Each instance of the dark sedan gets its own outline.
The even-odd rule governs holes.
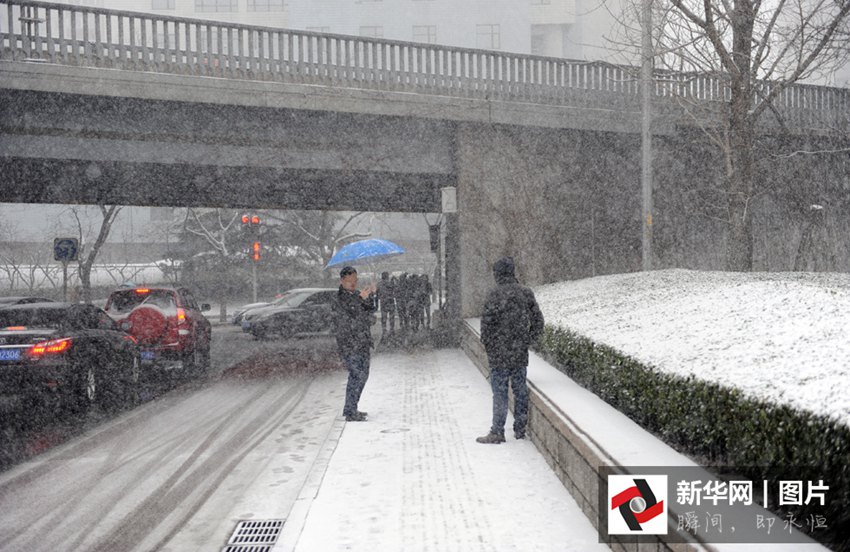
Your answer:
[[[100,308],[90,305],[54,302],[17,305],[0,308],[0,411],[20,410],[57,398],[63,406],[75,411],[85,411],[96,403],[110,409],[136,400],[140,362],[138,348],[134,339],[119,329],[111,318]]]
[[[337,293],[337,289],[315,288],[302,288],[289,291],[285,297],[280,303],[270,306],[254,309],[245,313],[242,323],[242,329],[258,338],[263,338],[275,335],[286,337],[307,333],[327,333],[333,331],[333,322],[332,305]]]

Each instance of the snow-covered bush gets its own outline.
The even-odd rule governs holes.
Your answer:
[[[539,343],[539,352],[554,366],[681,452],[693,456],[700,464],[731,467],[754,480],[800,480],[802,470],[811,469],[811,473],[829,481],[831,498],[827,515],[831,522],[826,538],[834,542],[850,543],[850,514],[845,510],[850,501],[850,428],[832,418],[749,397],[737,389],[696,378],[657,371],[609,347],[598,344],[571,331],[548,325]]]

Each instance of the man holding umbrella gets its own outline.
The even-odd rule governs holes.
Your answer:
[[[357,292],[358,280],[357,270],[350,266],[345,266],[340,272],[340,284],[336,302],[334,306],[337,346],[342,361],[349,373],[346,391],[346,399],[343,411],[346,421],[365,421],[367,413],[357,410],[359,401],[369,375],[370,354],[373,343],[370,329],[376,307],[374,299],[374,285]]]

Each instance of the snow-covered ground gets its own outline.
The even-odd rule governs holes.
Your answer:
[[[751,396],[830,416],[850,426],[850,329],[850,275],[831,273],[743,273],[705,272],[675,269],[640,273],[621,274],[551,284],[534,288],[546,321],[612,347],[663,372],[690,375],[740,389]]]
[[[319,552],[346,551],[381,552],[415,551],[498,552],[605,552],[609,548],[600,542],[594,527],[530,441],[514,441],[510,416],[507,423],[507,442],[500,445],[481,445],[474,440],[488,431],[492,419],[490,386],[463,352],[455,348],[413,353],[376,354],[360,405],[370,415],[367,423],[346,423],[318,487],[308,494],[310,505],[302,520],[291,512],[274,551]]]

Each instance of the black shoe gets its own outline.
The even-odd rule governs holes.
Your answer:
[[[491,432],[484,436],[476,438],[476,442],[484,444],[499,444],[505,442],[505,438],[503,434],[499,434]]]
[[[514,434],[515,438],[515,439],[520,440],[525,439],[526,435],[526,434],[525,430],[516,430]]]
[[[362,417],[366,417],[368,416],[368,412],[359,411],[358,409],[357,414],[357,415],[364,416]]]
[[[357,422],[364,421],[366,420],[366,416],[362,413],[359,413],[359,412],[352,415],[346,415],[344,419],[348,422]]]

